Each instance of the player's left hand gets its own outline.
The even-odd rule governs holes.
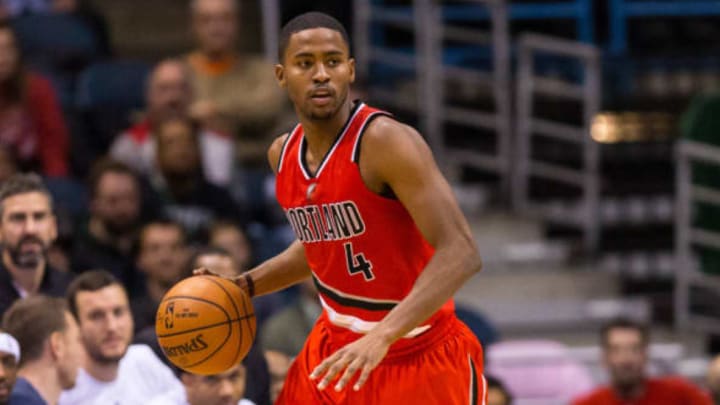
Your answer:
[[[354,342],[342,348],[327,358],[319,365],[314,369],[310,376],[311,379],[315,380],[323,376],[318,385],[318,389],[323,390],[344,370],[344,372],[334,387],[335,391],[341,391],[355,375],[360,370],[360,375],[353,387],[354,391],[358,391],[366,381],[371,371],[378,365],[388,352],[390,344],[385,338],[375,335],[371,332]]]

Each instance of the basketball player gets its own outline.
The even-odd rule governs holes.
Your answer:
[[[480,404],[485,402],[482,349],[474,335],[454,316],[453,294],[481,268],[481,261],[468,226],[426,143],[414,129],[393,119],[389,114],[347,98],[355,73],[347,33],[340,23],[325,14],[313,12],[297,16],[282,29],[278,63],[275,67],[276,78],[292,100],[300,123],[289,133],[278,138],[269,149],[269,162],[277,174],[276,195],[298,238],[287,250],[236,279],[251,294],[268,294],[312,277],[319,291],[323,312],[290,370],[277,404]]]

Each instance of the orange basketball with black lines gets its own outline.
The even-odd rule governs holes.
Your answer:
[[[179,282],[166,293],[158,308],[156,319],[156,330],[158,340],[163,352],[170,362],[182,369],[195,374],[208,375],[225,372],[240,363],[247,354],[254,341],[256,332],[256,320],[251,300],[244,291],[231,281],[215,276],[204,275],[190,277]]]

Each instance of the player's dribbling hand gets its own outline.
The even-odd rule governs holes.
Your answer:
[[[326,359],[319,365],[315,368],[310,376],[311,379],[315,380],[323,376],[318,385],[318,389],[323,390],[344,370],[344,372],[334,387],[335,391],[341,391],[359,370],[361,375],[353,386],[354,391],[358,391],[366,381],[370,373],[380,362],[386,355],[390,345],[386,339],[369,333],[356,341],[342,348]]]
[[[239,286],[245,293],[249,295],[247,284],[242,276],[228,277],[225,276],[212,271],[204,267],[200,267],[193,270],[193,275],[196,276],[206,275],[224,278],[233,282]]]

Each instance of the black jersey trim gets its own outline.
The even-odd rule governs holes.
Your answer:
[[[361,140],[363,136],[368,125],[376,118],[383,116],[389,117],[393,118],[391,114],[383,111],[375,111],[368,115],[365,121],[360,129],[358,134],[356,138],[351,157],[352,161],[359,165],[361,146]]]
[[[369,301],[347,296],[327,287],[323,284],[313,275],[312,278],[315,285],[318,290],[322,295],[331,299],[339,304],[349,307],[355,307],[367,310],[376,311],[388,311],[393,309],[397,304],[396,302],[378,301]]]
[[[295,134],[298,130],[301,124],[297,123],[288,134],[282,145],[280,155],[280,157],[277,164],[277,168],[276,169],[278,174],[280,172],[284,161],[287,144],[288,144],[290,140]]]
[[[346,133],[351,124],[359,112],[365,104],[359,101],[354,104],[348,119],[343,126],[330,148],[323,157],[315,173],[311,173],[305,162],[305,156],[307,148],[307,145],[304,134],[300,140],[300,145],[298,154],[298,158],[301,169],[306,179],[311,179],[319,177],[324,167]]]

